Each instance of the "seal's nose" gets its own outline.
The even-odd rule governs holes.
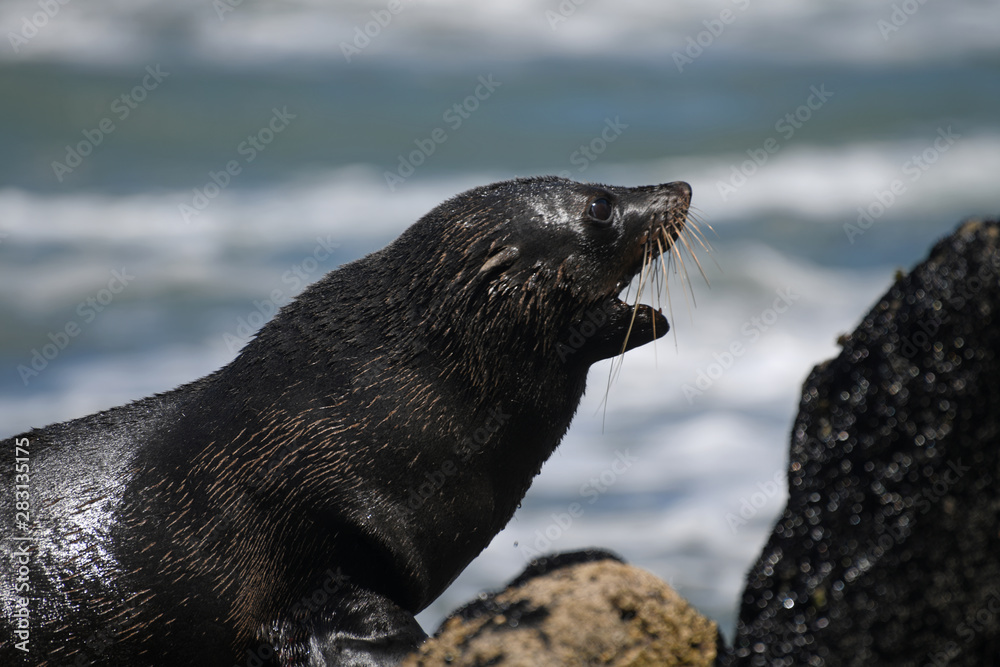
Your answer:
[[[682,200],[685,206],[690,204],[692,193],[691,186],[686,182],[678,181],[663,185],[662,187],[670,189],[678,198]]]

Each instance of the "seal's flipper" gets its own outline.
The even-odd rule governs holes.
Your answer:
[[[384,596],[361,588],[355,588],[339,594],[334,604],[326,606],[320,611],[310,614],[305,620],[281,623],[280,628],[272,637],[276,647],[277,664],[299,667],[395,667],[408,654],[416,649],[427,637],[412,615]]]

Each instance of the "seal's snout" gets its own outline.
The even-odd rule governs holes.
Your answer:
[[[658,213],[663,217],[663,221],[673,224],[682,224],[686,220],[687,212],[691,202],[692,192],[691,186],[687,183],[682,181],[678,181],[658,186],[659,190],[657,194]]]
[[[644,257],[643,264],[668,251],[679,238],[683,231],[688,220],[688,213],[692,195],[691,186],[683,180],[639,189],[644,196],[640,201],[641,213],[638,222],[639,241]]]
[[[686,273],[687,268],[680,256],[682,248],[694,257],[692,244],[703,245],[696,225],[690,224],[689,211],[693,190],[687,182],[676,181],[663,184],[614,189],[623,211],[623,222],[618,255],[614,258],[615,266],[619,272],[613,295],[607,296],[604,306],[608,322],[602,330],[602,338],[588,351],[592,359],[602,359],[617,355],[652,341],[666,334],[670,327],[660,308],[655,308],[639,301],[646,285],[653,285],[652,290],[658,294],[656,284],[666,287],[668,283],[669,265]],[[634,301],[627,304],[619,294],[631,285],[639,277]]]
[[[682,181],[678,181],[665,184],[660,186],[670,192],[671,196],[675,198],[677,204],[686,207],[690,205],[692,193],[691,186],[687,183]]]

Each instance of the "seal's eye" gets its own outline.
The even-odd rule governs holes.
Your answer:
[[[610,203],[607,199],[602,197],[597,199],[590,203],[587,213],[592,219],[602,222],[606,222],[611,218],[612,212],[612,207]]]

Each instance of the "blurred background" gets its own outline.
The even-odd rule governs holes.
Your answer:
[[[712,256],[698,253],[711,287],[693,270],[686,304],[680,275],[671,276],[673,334],[628,355],[609,389],[609,364],[594,366],[587,396],[565,441],[542,471],[512,523],[419,620],[429,632],[455,606],[517,574],[535,552],[603,545],[665,579],[731,635],[744,577],[783,506],[788,437],[802,382],[814,364],[837,354],[836,336],[853,329],[900,268],[909,268],[966,216],[1000,214],[1000,9],[996,2],[730,0],[664,3],[569,0],[351,2],[220,0],[157,2],[6,0],[0,11],[0,437],[114,406],[201,377],[231,360],[251,333],[306,285],[339,265],[381,247],[441,200],[472,186],[515,176],[557,173],[579,180],[634,185],[685,180],[693,185],[695,210],[714,227]],[[584,509],[567,524],[564,516],[574,502]]]

